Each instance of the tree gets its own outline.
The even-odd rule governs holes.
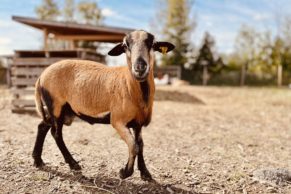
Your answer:
[[[81,17],[80,19],[84,22],[88,24],[90,24],[97,25],[101,23],[103,18],[101,13],[101,9],[99,8],[97,3],[96,2],[84,1],[80,1],[78,5],[78,10]]]
[[[254,64],[256,48],[256,42],[257,32],[252,28],[248,26],[244,25],[243,25],[239,31],[235,43],[236,51],[239,55],[239,59],[241,64],[241,73],[240,84],[242,87],[245,83],[245,80],[248,68],[250,65]]]
[[[37,17],[43,20],[56,20],[57,18],[60,14],[59,9],[57,3],[53,0],[43,0],[41,5],[37,7],[36,7],[35,11],[37,15]]]
[[[249,69],[249,71],[255,74],[257,78],[264,79],[273,79],[276,70],[273,65],[272,55],[273,49],[273,41],[272,36],[270,31],[267,31],[263,32],[257,33],[257,38],[256,51],[257,49],[255,59],[252,66]]]
[[[100,25],[103,19],[101,12],[101,10],[96,2],[84,1],[86,0],[79,2],[78,6],[78,10],[81,17],[80,20],[86,23],[86,24],[99,25]],[[90,41],[81,41],[80,40],[79,45],[81,48],[88,48],[96,50],[98,46],[98,43]]]
[[[166,56],[163,56],[162,61],[162,65],[176,65],[181,66],[182,70],[182,76],[183,78],[183,73],[185,69],[184,65],[187,61],[187,54],[189,51],[190,33],[196,24],[190,21],[189,17],[191,8],[194,1],[188,0],[163,0],[162,2],[165,12],[161,12],[164,13],[160,15],[161,21],[163,38],[168,41],[174,44],[175,48],[172,53]]]
[[[96,25],[100,24],[103,18],[101,13],[101,9],[99,8],[97,3],[92,1],[84,0],[79,2],[76,7],[74,0],[65,0],[64,6],[63,8],[63,12],[60,12],[57,3],[53,0],[43,0],[42,4],[35,9],[38,18],[45,20],[55,20],[59,19],[65,21],[72,22],[76,21],[80,22],[84,22],[88,24]],[[80,41],[75,43],[80,47],[86,48],[97,49],[97,43],[90,41]],[[59,41],[50,41],[48,46],[49,48],[60,47],[65,47],[66,43],[67,42],[58,40]]]
[[[289,15],[284,18],[282,28],[282,35],[283,47],[282,60],[281,60],[284,71],[285,70],[284,74],[286,74],[287,79],[288,83],[291,83],[290,73],[291,71],[291,15]]]
[[[290,16],[286,16],[283,21],[282,27],[282,31],[284,42],[286,47],[291,47],[291,14]]]
[[[202,77],[203,85],[207,85],[208,81],[210,77],[210,74],[214,74],[219,72],[222,68],[224,65],[223,61],[221,57],[215,57],[214,50],[215,41],[214,40],[208,32],[206,32],[204,38],[203,43],[200,49],[199,48],[199,53],[197,57],[196,61],[193,65],[192,71],[197,72],[201,71],[202,69]]]
[[[75,5],[74,0],[65,0],[63,15],[64,20],[66,21],[73,22],[74,20]]]
[[[277,68],[277,85],[280,86],[282,85],[282,79],[283,69],[282,62],[283,46],[283,42],[281,38],[277,37],[275,40],[272,50],[272,54],[271,55],[273,63]]]

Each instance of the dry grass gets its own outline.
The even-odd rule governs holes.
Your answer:
[[[127,148],[110,126],[100,125],[92,126],[82,122],[76,122],[71,126],[64,129],[65,142],[83,168],[81,173],[71,172],[65,163],[51,136],[47,137],[44,147],[43,159],[48,166],[42,170],[37,170],[32,165],[31,153],[36,134],[36,127],[40,119],[29,115],[19,115],[11,113],[9,104],[11,97],[8,90],[0,87],[0,193],[89,193],[93,192],[102,193],[234,193],[291,193],[291,186],[288,182],[284,186],[258,182],[252,176],[254,170],[268,168],[280,168],[291,169],[291,131],[290,127],[291,119],[291,91],[287,89],[263,88],[189,87],[176,88],[166,87],[159,88],[154,108],[153,121],[150,126],[143,130],[145,145],[145,159],[149,169],[152,173],[157,182],[153,183],[141,182],[137,168],[133,177],[123,180],[118,179],[118,171],[127,161]]]

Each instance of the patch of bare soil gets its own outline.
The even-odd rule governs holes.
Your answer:
[[[82,172],[70,171],[50,134],[46,138],[43,154],[43,159],[46,165],[43,169],[37,169],[33,167],[31,154],[36,135],[36,128],[41,119],[35,116],[12,114],[10,110],[11,96],[8,89],[0,88],[0,193],[245,193],[291,193],[291,184],[289,179],[282,179],[278,182],[272,181],[275,177],[291,170],[291,130],[290,126],[291,118],[291,91],[287,89],[261,88],[196,87],[187,86],[178,88],[172,87],[158,87],[152,122],[148,127],[143,129],[145,161],[156,182],[149,183],[141,180],[137,167],[133,176],[125,180],[121,180],[118,173],[127,161],[127,146],[118,136],[112,126],[102,125],[92,125],[79,121],[75,122],[69,127],[64,127],[64,139],[69,149],[82,167]],[[270,169],[284,169],[278,171],[267,171]]]

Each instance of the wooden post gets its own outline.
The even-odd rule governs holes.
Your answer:
[[[204,86],[207,85],[208,79],[208,70],[207,65],[203,65],[203,75],[202,80],[203,78],[203,84]]]
[[[44,50],[48,50],[48,33],[47,29],[44,29],[43,32],[43,37],[44,35],[43,40],[43,44]]]
[[[71,50],[75,50],[76,49],[76,45],[75,42],[77,41],[71,40],[70,43],[70,48]]]
[[[281,64],[280,63],[277,67],[277,85],[278,87],[282,86],[282,78],[283,68]]]
[[[246,65],[247,64],[243,63],[241,69],[240,85],[240,86],[244,86],[245,84],[246,70]]]

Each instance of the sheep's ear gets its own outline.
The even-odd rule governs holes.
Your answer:
[[[162,52],[160,53],[166,54],[168,52],[172,51],[175,47],[174,45],[168,42],[155,42],[153,46],[154,50],[157,51]]]
[[[118,43],[117,45],[108,52],[108,55],[112,56],[116,56],[120,55],[125,52],[125,49],[123,43]]]

